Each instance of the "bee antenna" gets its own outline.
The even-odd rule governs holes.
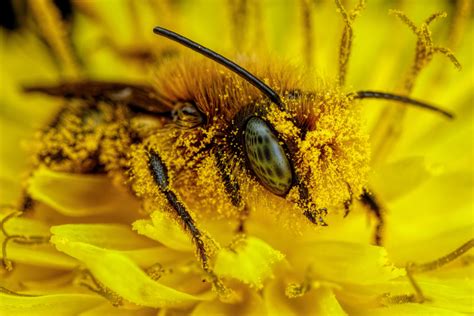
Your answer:
[[[240,66],[223,56],[191,40],[167,29],[158,26],[153,29],[154,33],[172,40],[197,52],[217,62],[238,75],[250,83],[258,89],[264,94],[281,109],[283,108],[283,104],[279,95],[262,81]]]
[[[384,92],[370,91],[357,91],[359,92],[352,93],[348,95],[356,99],[382,99],[391,100],[412,105],[432,111],[439,113],[450,119],[454,119],[454,114],[442,109],[424,102],[412,99],[408,97]]]

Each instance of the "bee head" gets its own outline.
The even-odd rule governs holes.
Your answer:
[[[364,91],[348,94],[343,93],[338,86],[319,85],[317,90],[307,93],[295,90],[284,93],[282,97],[265,83],[242,67],[221,55],[176,33],[156,26],[153,31],[158,35],[166,37],[205,56],[239,76],[259,90],[267,98],[254,108],[261,110],[245,117],[240,127],[242,148],[248,167],[263,186],[272,193],[297,203],[304,211],[305,215],[312,221],[327,208],[339,207],[352,197],[362,194],[365,185],[369,168],[369,154],[368,135],[362,129],[359,107],[355,99],[373,98],[390,100],[412,105],[437,112],[449,118],[454,117],[451,113],[426,103],[403,96],[382,92]]]
[[[288,93],[282,99],[285,109],[280,109],[275,105],[271,105],[259,116],[250,116],[244,126],[243,145],[249,168],[261,184],[269,191],[296,203],[305,210],[312,211],[327,208],[341,208],[352,195],[360,195],[366,183],[369,166],[369,150],[368,137],[361,124],[359,106],[336,88],[326,87],[319,92],[306,93],[297,91]]]

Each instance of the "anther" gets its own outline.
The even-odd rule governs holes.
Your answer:
[[[102,296],[111,302],[113,306],[117,307],[123,305],[123,298],[105,286],[99,281],[95,278],[89,270],[83,270],[81,274],[82,279],[80,279],[78,283],[83,286],[87,288],[93,292],[98,294]]]
[[[389,294],[387,294],[382,297],[382,301],[385,301],[389,303],[394,303],[398,304],[403,303],[422,303],[430,300],[429,298],[425,297],[421,288],[416,281],[414,277],[414,273],[421,273],[430,271],[438,269],[447,264],[455,260],[467,252],[474,247],[474,239],[471,239],[453,251],[442,257],[433,261],[421,264],[411,263],[413,262],[407,263],[405,270],[410,283],[412,286],[415,292],[414,294],[409,294],[392,296]]]

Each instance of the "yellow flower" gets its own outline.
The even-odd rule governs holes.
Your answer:
[[[18,2],[8,1],[16,14],[4,20],[1,35],[0,189],[3,269],[0,284],[0,313],[7,315],[93,315],[100,314],[147,315],[445,315],[474,313],[472,257],[468,252],[473,247],[473,83],[472,42],[474,27],[471,1],[378,2],[348,1],[267,1],[72,1],[72,6],[56,6],[49,0],[28,1],[25,11]],[[320,209],[304,217],[297,202],[300,193],[291,189],[286,200],[271,193],[271,185],[251,180],[241,182],[250,213],[243,218],[227,205],[226,190],[213,160],[204,154],[200,166],[185,157],[203,154],[190,145],[195,134],[176,139],[175,130],[165,129],[157,119],[130,120],[126,107],[115,109],[106,101],[58,99],[21,91],[24,86],[44,86],[73,81],[95,80],[119,82],[131,85],[150,84],[170,97],[183,94],[233,105],[244,88],[249,97],[258,94],[225,69],[151,33],[156,24],[178,31],[238,62],[268,76],[260,79],[280,92],[299,88],[314,92],[321,104],[305,113],[318,117],[319,126],[294,143],[298,150],[295,172],[308,173],[317,166],[318,172],[307,187],[317,204],[328,205],[327,215]],[[354,100],[353,90],[393,91],[432,103],[456,114],[452,121],[436,113],[381,100]],[[191,236],[162,195],[176,189],[201,231],[202,250]],[[146,159],[147,149],[164,147],[175,150],[161,154],[166,165],[174,165],[169,184],[158,187]],[[275,106],[264,117],[287,142],[300,134],[289,114]],[[86,101],[95,105],[102,116],[80,120],[77,112]],[[223,135],[219,128],[198,135],[205,146]],[[143,141],[137,144],[128,132],[136,127]],[[178,64],[172,57],[183,53],[190,58]],[[185,123],[193,125],[197,119],[193,112]],[[60,110],[64,124],[53,123]],[[97,119],[107,122],[107,128],[97,128]],[[377,202],[382,207],[369,210],[368,204]],[[206,84],[217,88],[207,95]],[[268,60],[276,60],[267,70]],[[224,84],[232,81],[232,91]],[[290,108],[291,97],[284,98]]]

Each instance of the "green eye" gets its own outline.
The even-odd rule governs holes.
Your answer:
[[[291,187],[292,181],[292,172],[290,164],[284,150],[276,137],[265,121],[257,117],[252,117],[247,121],[244,138],[245,142],[245,150],[250,166],[262,184],[273,193],[277,195],[285,195]]]

